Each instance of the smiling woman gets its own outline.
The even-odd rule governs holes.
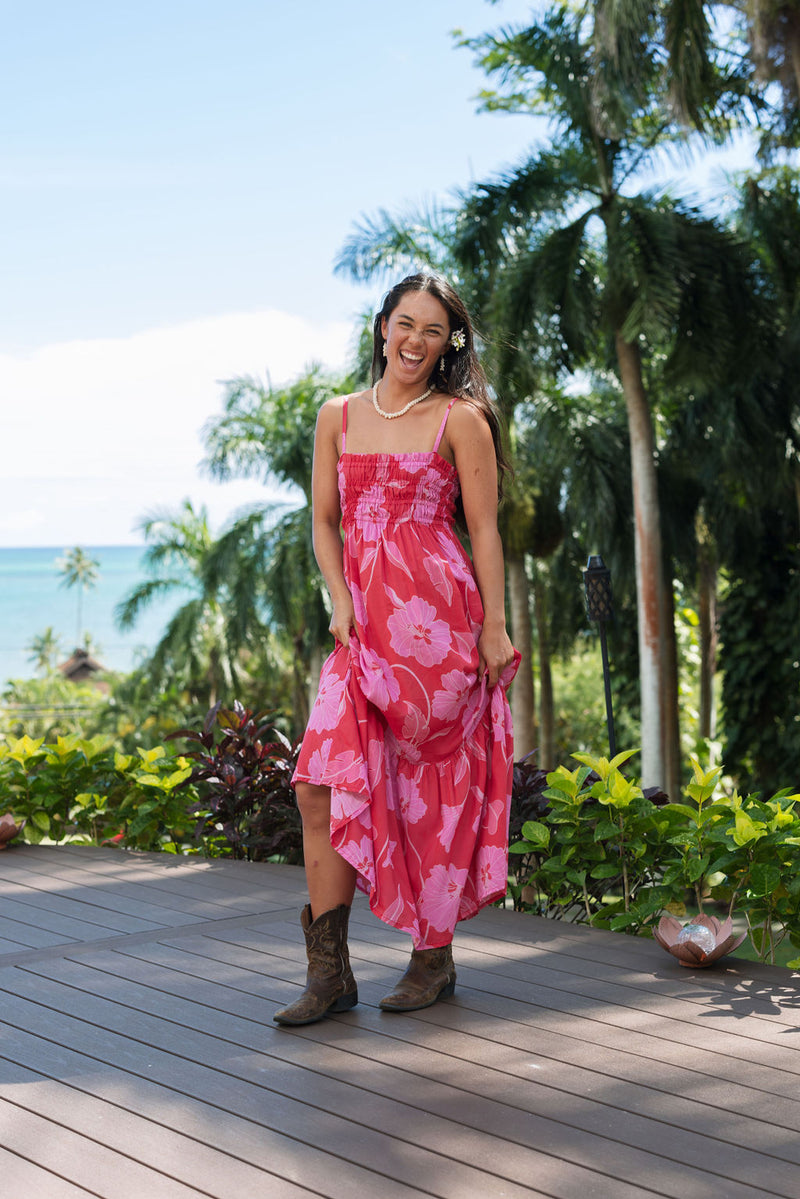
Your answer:
[[[314,548],[332,603],[331,631],[337,641],[321,675],[320,690],[301,749],[295,776],[310,902],[302,914],[309,964],[306,992],[274,1017],[279,1024],[306,1024],[355,1005],[358,995],[347,952],[347,922],[356,884],[369,894],[371,908],[382,920],[411,934],[412,962],[396,988],[379,1005],[386,1011],[415,1011],[453,993],[455,976],[451,947],[454,925],[505,894],[513,737],[506,693],[519,661],[505,630],[503,555],[497,528],[498,477],[504,467],[498,422],[475,351],[470,316],[449,283],[438,277],[414,274],[390,290],[374,322],[373,389],[327,401],[318,415],[313,472]],[[471,561],[455,532],[453,520],[459,492],[472,548]]]

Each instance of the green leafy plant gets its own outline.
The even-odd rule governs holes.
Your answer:
[[[157,849],[173,853],[188,852],[197,846],[192,844],[193,822],[190,817],[190,806],[196,798],[196,792],[185,787],[192,775],[192,765],[188,758],[168,752],[160,745],[147,750],[139,748],[134,755],[115,754],[115,768],[126,785],[113,814],[122,824],[122,843],[128,847],[143,849]]]
[[[537,818],[522,822],[521,836],[509,850],[520,858],[520,867],[510,882],[515,905],[547,915],[629,932],[646,932],[663,910],[685,916],[688,904],[701,913],[708,904],[745,919],[752,948],[759,959],[774,963],[776,949],[784,938],[800,948],[800,818],[796,806],[800,796],[784,790],[765,800],[758,795],[726,794],[721,788],[722,767],[706,769],[693,757],[693,776],[685,790],[686,802],[661,803],[644,793],[636,781],[625,778],[619,769],[632,754],[623,752],[610,761],[581,754],[573,755],[583,764],[573,772],[561,767],[549,774]],[[800,958],[788,964],[800,967]]]
[[[548,787],[543,793],[550,804],[540,819],[526,821],[522,826],[522,839],[510,845],[510,853],[523,855],[530,873],[513,881],[525,905],[542,914],[611,928],[636,931],[651,922],[664,903],[665,890],[658,881],[661,847],[655,834],[657,805],[618,769],[636,751],[628,751],[610,760],[581,754],[573,756],[583,764],[572,772],[561,766],[547,776]]]
[[[703,902],[709,891],[708,880],[712,859],[715,855],[715,842],[712,834],[714,823],[725,818],[728,809],[724,802],[714,803],[713,798],[723,772],[721,766],[704,771],[696,757],[692,756],[693,778],[684,791],[691,803],[672,802],[664,805],[658,819],[658,833],[675,851],[670,862],[665,868],[663,882],[675,892],[669,909],[677,916],[685,911],[684,892],[692,893],[698,911],[703,913]]]
[[[50,743],[24,736],[0,748],[0,805],[4,803],[17,820],[25,819],[24,840],[30,843],[69,841],[91,843],[113,840],[131,848],[185,851],[191,849],[192,821],[188,818],[187,805],[196,797],[181,790],[191,774],[191,763],[160,747],[130,755],[119,754],[107,737],[83,738],[72,734]]]
[[[675,852],[665,870],[664,881],[675,893],[671,911],[681,915],[680,890],[685,889],[692,893],[695,908],[701,913],[709,903],[727,908],[727,915],[741,914],[745,920],[753,949],[760,960],[774,962],[776,948],[787,935],[793,945],[800,946],[800,820],[795,805],[800,796],[784,790],[765,800],[756,794],[743,797],[736,791],[729,795],[720,790],[721,767],[704,771],[697,758],[692,758],[693,778],[685,792],[690,803],[667,804],[662,811],[664,822],[659,831]]]
[[[17,819],[26,819],[25,841],[36,843],[46,838],[56,842],[69,838],[89,839],[102,830],[96,809],[90,818],[87,807],[76,800],[78,796],[114,790],[116,782],[108,741],[101,737],[86,739],[76,735],[58,736],[51,743],[25,735],[0,747],[0,795]]]

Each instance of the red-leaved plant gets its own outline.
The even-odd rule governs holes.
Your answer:
[[[234,858],[261,861],[277,855],[290,862],[302,862],[302,829],[291,781],[299,746],[293,744],[277,729],[269,712],[255,714],[237,701],[230,707],[218,703],[209,710],[200,733],[188,728],[176,730],[169,738],[183,738],[197,747],[183,752],[195,763],[187,783],[197,787],[201,799],[188,810],[197,818],[196,835],[212,847],[215,841],[227,843]]]

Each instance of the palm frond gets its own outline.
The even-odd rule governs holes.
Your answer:
[[[156,599],[169,594],[186,585],[186,581],[178,577],[165,577],[147,580],[135,586],[114,608],[114,623],[119,630],[127,630],[133,628],[144,610]]]
[[[420,208],[412,209],[394,216],[382,208],[375,217],[362,217],[346,240],[334,261],[334,272],[361,282],[424,269],[440,271],[448,264],[452,211],[434,202]]]
[[[312,363],[293,384],[283,388],[272,388],[249,376],[241,376],[227,381],[223,415],[207,421],[202,432],[207,453],[201,467],[213,477],[223,481],[235,478],[258,478],[298,489],[310,503],[314,431],[319,408],[327,399],[352,389],[350,377],[324,371],[321,366]]]

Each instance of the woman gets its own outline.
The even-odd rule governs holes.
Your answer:
[[[390,290],[374,324],[373,389],[324,403],[317,421],[313,474],[314,550],[330,594],[335,649],[325,665],[295,774],[310,902],[301,915],[309,962],[306,990],[297,1001],[273,1016],[279,1024],[306,1024],[356,1005],[357,991],[347,951],[347,923],[356,884],[369,893],[371,908],[382,920],[411,934],[414,946],[409,969],[380,1007],[388,1011],[414,1011],[454,992],[455,976],[451,947],[454,925],[506,893],[507,835],[513,740],[506,691],[519,662],[505,629],[503,556],[497,526],[498,472],[505,469],[498,423],[474,349],[472,327],[465,306],[442,278],[414,274]],[[472,562],[453,531],[457,499],[469,534]]]

